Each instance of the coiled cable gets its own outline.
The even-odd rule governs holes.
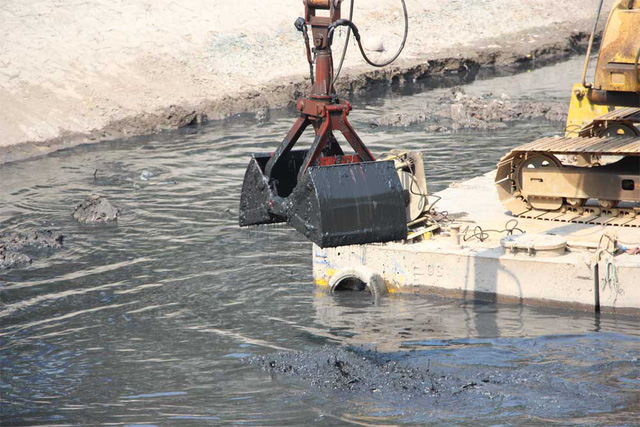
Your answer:
[[[518,221],[515,219],[511,219],[505,223],[505,227],[501,230],[491,229],[484,229],[477,224],[470,235],[469,232],[470,228],[468,225],[463,232],[463,239],[465,242],[475,238],[481,242],[483,242],[489,238],[489,232],[497,233],[500,234],[505,233],[509,236],[513,235],[514,231],[518,231],[520,233],[524,233],[524,230],[518,228]]]

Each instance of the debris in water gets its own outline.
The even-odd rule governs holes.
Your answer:
[[[53,248],[58,249],[62,247],[64,236],[59,234],[55,234],[51,230],[45,229],[43,230],[38,230],[24,234],[18,233],[4,233],[0,234],[0,269],[9,269],[21,264],[32,263],[33,259],[28,255],[23,252],[27,247],[37,249]]]
[[[269,108],[265,107],[260,107],[262,108],[259,108],[255,115],[255,118],[259,125],[260,124],[264,124],[270,120],[270,112]]]
[[[552,121],[565,121],[567,113],[567,107],[564,103],[550,102],[515,101],[506,95],[495,97],[489,93],[479,96],[467,95],[461,87],[455,87],[446,95],[416,111],[401,113],[386,114],[371,125],[376,126],[384,126],[405,127],[424,122],[433,122],[438,123],[446,119],[448,127],[438,124],[425,126],[425,131],[442,131],[464,129],[490,130],[505,127],[506,123],[521,120],[529,120],[537,118],[542,118]]]
[[[146,170],[143,170],[140,176],[140,179],[145,181],[150,179],[150,178],[154,176],[154,175],[152,172],[145,169]]]
[[[109,200],[103,196],[95,195],[89,196],[75,208],[72,215],[78,222],[85,223],[99,223],[116,222],[121,212],[121,210],[114,207]]]
[[[9,269],[19,264],[32,263],[32,259],[28,256],[24,254],[17,252],[11,251],[1,244],[0,245],[0,269]]]

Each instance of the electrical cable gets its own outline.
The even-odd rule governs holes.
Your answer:
[[[521,233],[525,233],[522,229],[518,228],[518,221],[515,219],[511,219],[505,223],[505,228],[501,230],[489,229],[484,229],[478,225],[474,228],[473,233],[469,236],[469,230],[470,226],[466,227],[463,233],[463,239],[465,242],[475,238],[482,242],[489,238],[489,233],[493,232],[501,234],[506,232],[508,236],[513,235],[513,231],[517,231]]]
[[[613,294],[617,297],[619,293],[618,286],[619,285],[617,267],[616,267],[614,258],[617,246],[617,239],[606,233],[600,237],[594,259],[594,283],[596,287],[597,303],[597,308],[599,308],[600,284],[602,281],[602,291],[606,290],[607,286],[611,288]],[[605,274],[603,278],[600,277],[600,272],[599,263],[604,260],[605,264]],[[606,256],[602,257],[604,253]]]
[[[427,197],[427,203],[429,198],[437,198],[434,202],[429,205],[419,217],[412,221],[408,222],[407,226],[410,227],[427,221],[431,221],[432,223],[437,224],[441,226],[440,222],[435,218],[438,216],[442,217],[442,220],[449,221],[447,211],[437,212],[432,208],[443,198],[434,194]]]
[[[428,206],[428,194],[423,193],[420,189],[420,184],[418,180],[415,175],[415,166],[413,162],[410,158],[407,158],[405,163],[407,168],[409,171],[409,175],[411,182],[408,189],[410,193],[416,196],[420,196],[420,202],[419,202],[421,206]],[[423,207],[423,212],[430,210],[428,209],[424,209]],[[414,190],[414,187],[417,187],[417,191]]]
[[[355,1],[351,0],[350,7],[349,19],[340,19],[330,24],[329,28],[327,44],[330,47],[333,41],[333,35],[336,28],[340,26],[348,26],[347,33],[340,61],[336,72],[334,73],[333,66],[331,72],[332,75],[331,82],[332,87],[339,76],[342,69],[348,48],[351,32],[353,32],[363,59],[370,65],[378,68],[386,66],[392,63],[399,57],[405,46],[408,36],[408,15],[405,0],[400,0],[403,8],[404,24],[404,29],[402,41],[398,49],[391,59],[381,63],[376,63],[369,58],[364,50],[359,32],[353,21],[354,5]],[[310,56],[310,44],[305,20],[299,17],[294,24],[297,30],[303,34],[310,71],[310,79],[312,84],[314,83],[313,68],[313,61]]]
[[[583,126],[574,124],[572,125],[567,125],[565,128],[565,132],[568,132],[579,131],[583,129]]]
[[[410,226],[424,222],[430,219],[435,222],[429,213],[434,205],[442,198],[435,195],[430,195],[421,191],[419,179],[415,175],[415,164],[413,159],[409,157],[405,157],[406,152],[399,152],[393,150],[389,153],[380,157],[386,160],[397,160],[403,162],[395,167],[399,171],[406,172],[408,168],[408,175],[411,181],[408,189],[409,193],[420,198],[419,206],[422,210],[418,217],[407,224]],[[429,205],[429,197],[434,197],[438,199],[433,204]]]

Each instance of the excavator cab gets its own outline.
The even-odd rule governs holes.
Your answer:
[[[640,0],[621,0],[612,8],[601,43],[596,68],[594,83],[588,98],[595,104],[624,107],[640,107]]]
[[[587,83],[587,72],[590,60],[590,54],[598,20],[597,16],[588,50],[581,82],[573,86],[565,136],[584,136],[602,134],[614,121],[610,116],[605,122],[598,119],[617,109],[627,108],[626,113],[617,122],[615,128],[611,128],[606,131],[611,135],[614,130],[617,135],[639,135],[633,123],[637,123],[639,115],[636,110],[640,105],[640,0],[618,0],[612,7],[601,41],[595,71],[593,84]]]
[[[586,83],[591,51],[603,2],[599,6],[585,61],[582,82],[573,86],[567,123],[564,137],[547,137],[515,148],[499,161],[495,182],[501,202],[515,216],[565,222],[640,227],[640,0],[617,0],[612,7],[602,38],[595,71],[594,84]]]
[[[240,201],[240,226],[277,223],[287,223],[320,247],[330,247],[405,239],[407,235],[406,209],[408,204],[393,160],[376,161],[346,118],[353,107],[337,97],[334,87],[334,70],[331,45],[334,30],[339,25],[349,25],[359,43],[358,29],[348,20],[340,19],[340,0],[305,0],[305,19],[299,18],[294,25],[304,36],[311,73],[312,88],[309,96],[298,99],[297,106],[299,117],[278,148],[272,153],[254,153],[246,170]],[[293,149],[303,132],[310,128],[314,130],[315,140],[308,149]],[[353,154],[345,154],[336,137],[339,132],[353,149]],[[307,26],[311,26],[315,60],[312,60]],[[312,71],[315,63],[315,77]]]

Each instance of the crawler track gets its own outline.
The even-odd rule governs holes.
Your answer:
[[[634,171],[640,169],[640,136],[616,136],[614,137],[558,137],[544,138],[515,148],[500,160],[495,180],[500,199],[504,206],[511,211],[512,215],[519,217],[564,222],[635,227],[640,227],[640,199],[636,200],[638,191],[635,191],[631,201],[621,203],[619,207],[608,208],[586,204],[581,207],[567,202],[567,198],[577,197],[567,194],[563,197],[530,196],[523,190],[518,178],[521,164],[534,156],[542,156],[551,160],[557,155],[588,155],[631,157],[636,158],[638,163],[631,176],[635,182],[636,190],[640,185],[640,173]],[[589,169],[560,165],[554,167],[552,171],[547,172],[547,179],[561,182],[570,172]],[[625,176],[630,176],[627,171]]]

